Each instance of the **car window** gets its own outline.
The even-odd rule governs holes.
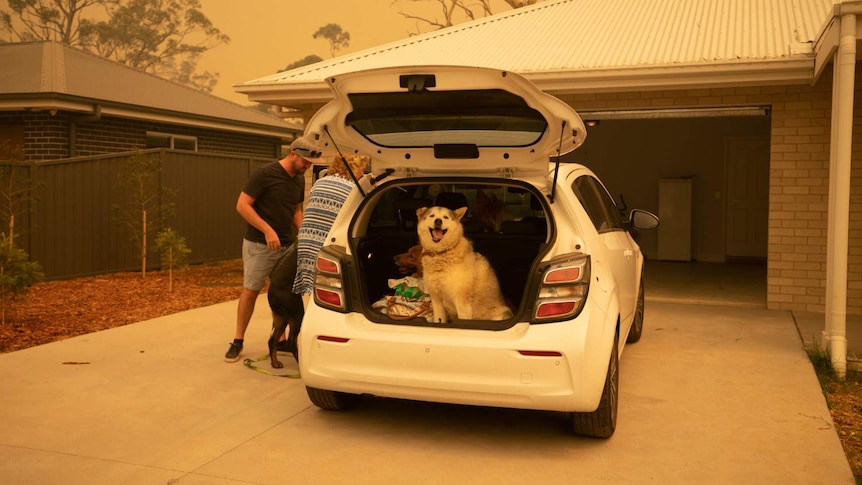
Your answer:
[[[344,122],[377,145],[389,147],[432,147],[436,145],[475,145],[481,147],[518,147],[531,145],[541,138],[547,127],[544,117],[540,112],[530,107],[517,95],[501,90],[490,89],[486,90],[407,92],[385,93],[353,93],[348,95],[353,109]]]
[[[618,208],[607,192],[598,180],[591,176],[584,175],[577,178],[572,185],[572,189],[593,223],[598,232],[604,232],[614,230],[623,230],[622,220]]]

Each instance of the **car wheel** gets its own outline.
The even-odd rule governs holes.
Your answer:
[[[342,411],[352,409],[358,404],[361,399],[361,395],[319,389],[306,386],[307,395],[314,405],[320,408],[328,410]]]
[[[644,311],[644,292],[643,279],[642,277],[633,321],[626,340],[627,343],[635,343],[639,341],[641,337],[643,329]]]
[[[618,406],[619,378],[618,343],[619,331],[615,335],[604,387],[598,408],[592,412],[576,412],[571,414],[572,429],[576,434],[590,437],[603,438],[608,438],[612,436],[615,430],[617,418]]]

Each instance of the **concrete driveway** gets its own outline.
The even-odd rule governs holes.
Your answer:
[[[0,402],[0,482],[7,484],[179,484],[183,485],[296,484],[575,484],[854,484],[854,480],[814,374],[790,314],[753,308],[647,301],[644,339],[626,348],[621,363],[621,403],[617,433],[607,441],[570,436],[563,414],[434,404],[370,398],[351,413],[324,412],[310,404],[300,380],[275,377],[221,361],[233,328],[236,302],[220,304],[16,352],[0,355],[3,388]],[[269,328],[268,306],[262,298],[248,332],[244,357],[263,356]],[[286,373],[297,372],[291,356],[282,353]]]

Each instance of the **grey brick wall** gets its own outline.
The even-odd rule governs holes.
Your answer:
[[[71,135],[74,134],[74,156],[90,156],[146,149],[146,135],[147,131],[197,137],[198,141],[198,151],[276,159],[280,152],[280,141],[271,137],[222,132],[217,130],[161,123],[145,122],[118,118],[104,117],[97,121],[83,121],[73,115],[62,112],[53,115],[49,112],[21,111],[17,112],[0,112],[0,123],[16,123],[25,125],[25,151],[26,161],[41,161],[62,159],[72,156]]]

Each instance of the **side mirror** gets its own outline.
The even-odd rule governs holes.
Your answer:
[[[629,222],[634,229],[641,230],[645,230],[654,229],[659,226],[660,222],[659,218],[654,213],[639,209],[633,209],[630,214],[630,218]]]

